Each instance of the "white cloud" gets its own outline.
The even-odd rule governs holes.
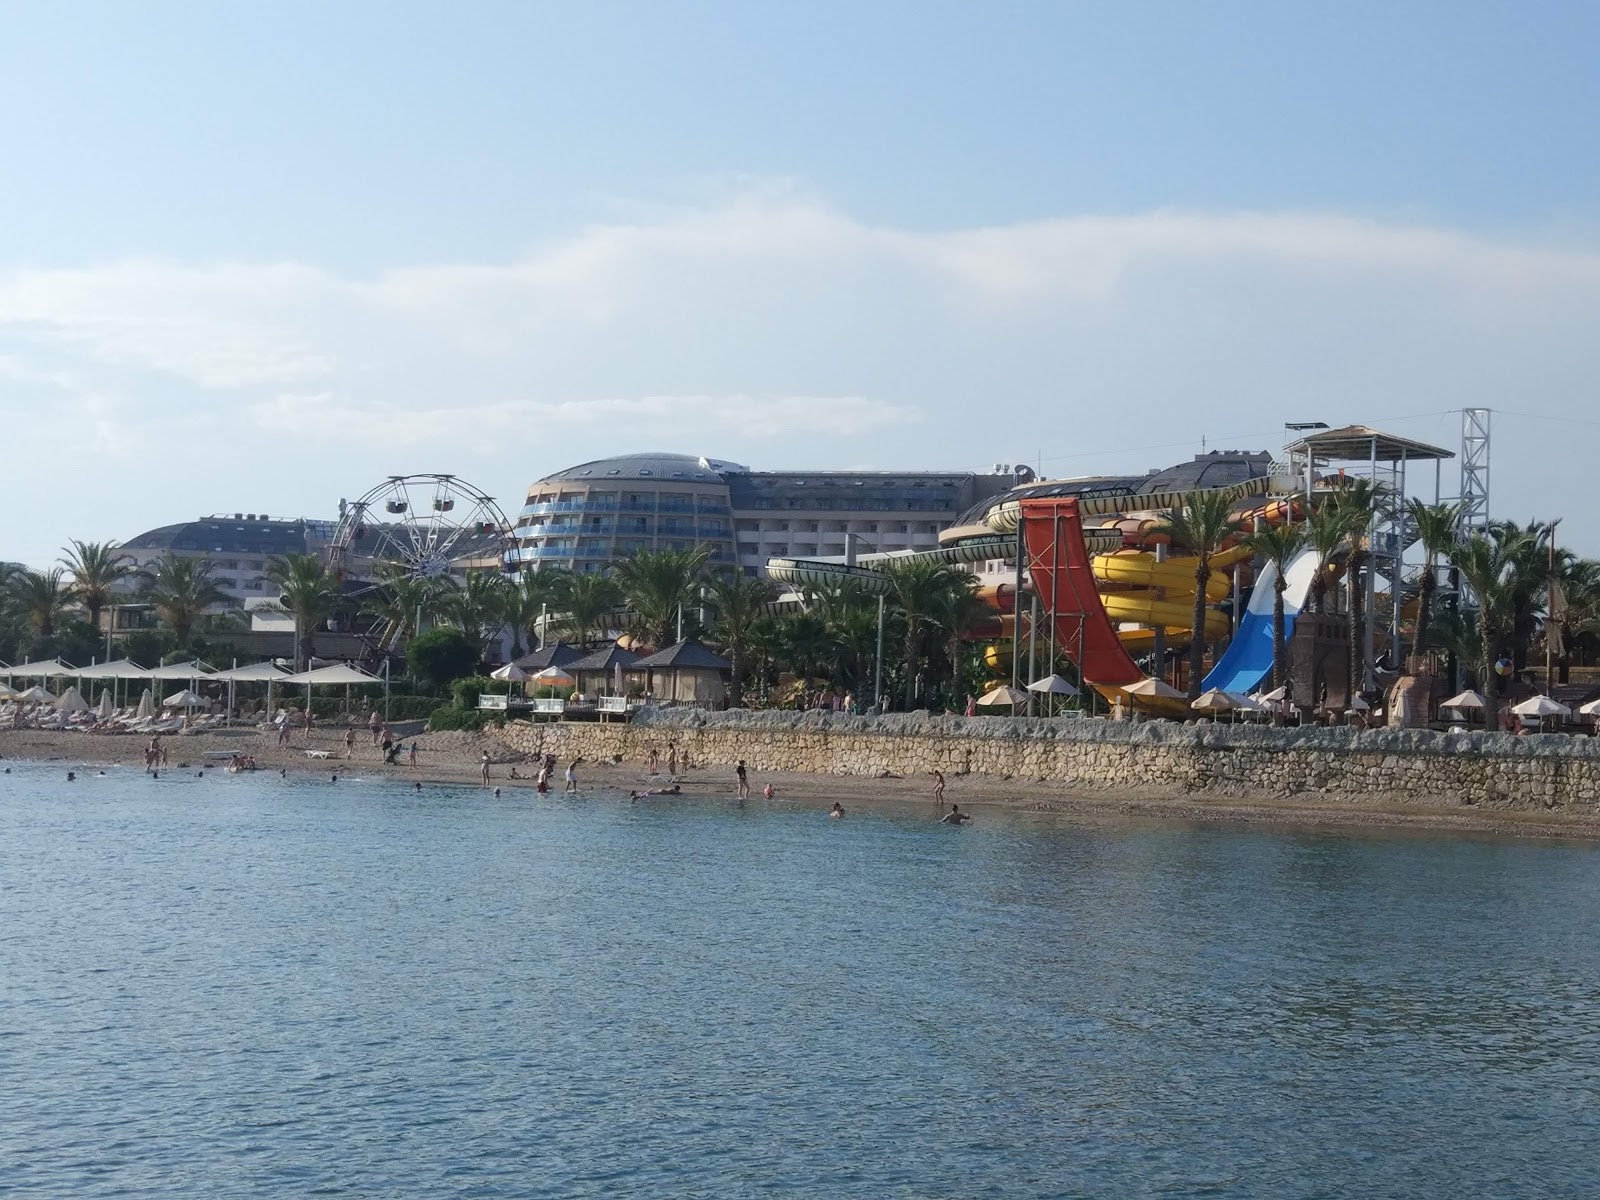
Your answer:
[[[593,226],[509,262],[401,265],[367,278],[345,277],[313,264],[187,264],[143,258],[85,267],[0,270],[0,415],[15,436],[70,455],[121,453],[143,462],[182,450],[196,507],[319,512],[394,470],[450,469],[506,496],[548,470],[611,452],[657,447],[773,465],[967,466],[1045,455],[1065,471],[1144,469],[1178,457],[1203,436],[1273,450],[1285,418],[1385,421],[1474,404],[1582,416],[1600,363],[1600,255],[1592,248],[1526,243],[1330,214],[1264,213],[1077,216],[997,227],[925,233],[865,224],[791,191],[756,192],[715,205]],[[1541,436],[1554,427],[1506,419],[1496,446],[1496,487],[1509,513],[1580,510],[1583,439]],[[182,516],[159,470],[127,481],[85,473],[40,538],[123,535]],[[25,460],[18,484],[54,490],[59,472]],[[1397,430],[1455,443],[1449,417]],[[272,456],[243,500],[236,462]]]

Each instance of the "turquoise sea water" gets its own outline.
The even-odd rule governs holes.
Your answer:
[[[1583,847],[1160,828],[1096,829],[991,811],[963,830],[933,825],[930,806],[855,812],[843,823],[788,806],[676,799],[635,806],[607,792],[554,801],[371,782],[112,772],[66,785],[58,768],[18,767],[0,779],[0,1193],[9,1196],[907,1196],[1589,1196],[1600,1194],[1600,951],[1600,857]]]

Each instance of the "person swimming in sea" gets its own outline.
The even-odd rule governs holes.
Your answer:
[[[840,802],[835,801],[827,815],[831,819],[839,819],[845,817],[845,811]]]
[[[958,804],[952,803],[950,812],[941,817],[940,823],[960,825],[971,820],[969,815],[960,811]]]

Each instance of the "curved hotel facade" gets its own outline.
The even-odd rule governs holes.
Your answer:
[[[601,571],[610,561],[644,550],[685,550],[700,544],[709,548],[711,562],[758,573],[770,557],[844,557],[847,534],[855,534],[861,552],[934,548],[940,532],[970,506],[1017,483],[1015,473],[887,472],[757,472],[738,464],[688,455],[638,453],[586,463],[551,474],[532,485],[515,523],[515,561],[523,567],[557,565],[581,572]]]

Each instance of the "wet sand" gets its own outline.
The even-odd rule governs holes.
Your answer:
[[[1434,805],[1308,792],[1293,797],[1139,793],[1071,787],[1046,781],[948,775],[944,801],[976,810],[1048,813],[1088,825],[1175,823],[1193,826],[1242,826],[1600,841],[1600,816],[1573,813],[1560,809],[1534,811],[1459,805],[1444,801]],[[221,770],[222,761],[206,758],[207,751],[252,754],[262,771],[320,775],[394,776],[398,781],[478,787],[482,752],[491,752],[491,786],[533,789],[537,765],[495,739],[464,732],[417,734],[418,766],[411,769],[403,752],[397,766],[386,765],[365,728],[358,729],[354,755],[347,760],[343,731],[330,728],[295,734],[290,747],[277,747],[275,736],[252,728],[165,737],[171,770]],[[837,799],[846,806],[889,806],[938,814],[931,777],[879,778],[774,772],[751,772],[751,795],[759,802],[764,785],[773,785],[778,802],[815,806],[821,813]],[[50,731],[0,730],[0,761],[53,762],[74,770],[120,765],[143,769],[147,737]],[[578,771],[580,792],[641,790],[668,784],[665,772],[651,778],[643,762],[583,762]],[[732,768],[720,764],[689,769],[678,780],[685,797],[737,799]],[[551,784],[553,792],[563,789],[564,761]],[[307,749],[325,753],[327,758],[307,756]]]

